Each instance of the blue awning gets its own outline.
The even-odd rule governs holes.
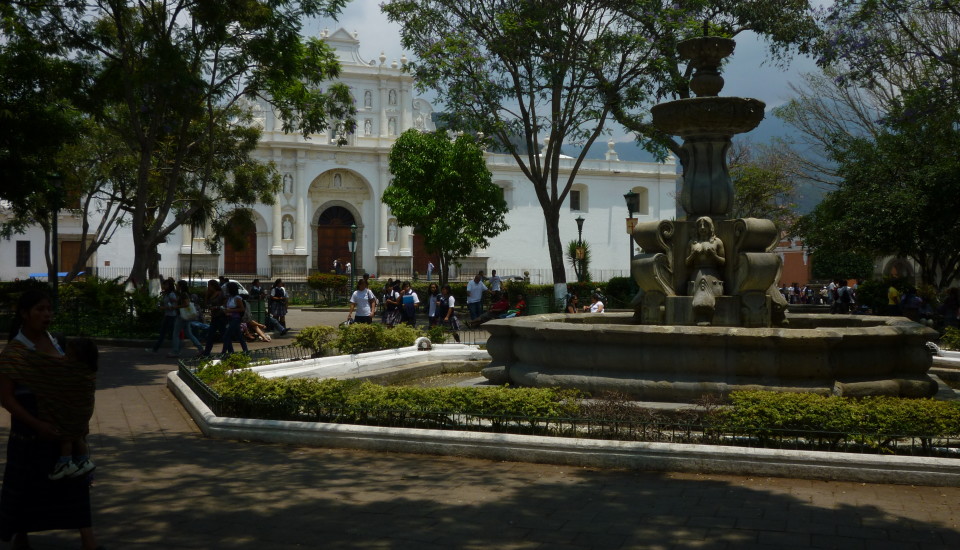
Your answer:
[[[44,278],[48,276],[48,272],[43,272],[41,273],[30,273],[29,276],[31,278]],[[67,276],[69,272],[58,272],[57,275],[59,277],[63,277]],[[77,273],[77,275],[83,275],[86,273],[82,271]]]

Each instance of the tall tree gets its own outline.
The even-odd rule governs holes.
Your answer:
[[[910,97],[904,110],[930,113],[919,119],[916,114],[906,117],[902,111],[891,112],[884,131],[875,139],[857,138],[837,143],[832,150],[841,180],[837,187],[801,224],[801,233],[812,248],[837,253],[848,251],[864,253],[874,256],[895,255],[914,259],[920,267],[923,282],[942,288],[949,286],[960,276],[960,180],[956,176],[960,166],[955,153],[960,145],[960,134],[954,125],[960,112],[930,111],[921,94]]]
[[[605,131],[609,113],[606,100],[596,84],[595,69],[603,72],[612,84],[631,89],[630,104],[640,103],[650,93],[648,75],[659,70],[658,52],[648,32],[641,32],[641,23],[621,17],[618,8],[630,9],[639,19],[657,26],[656,16],[643,16],[645,7],[660,13],[659,2],[615,2],[607,0],[556,0],[552,1],[502,0],[388,0],[382,8],[390,20],[402,24],[402,44],[415,52],[417,59],[409,65],[420,87],[434,90],[441,104],[468,130],[477,131],[493,138],[497,147],[511,154],[533,187],[544,215],[554,283],[565,283],[564,250],[559,231],[560,212],[590,146]],[[560,177],[561,147],[565,142],[583,143],[581,154],[571,162],[569,176]]]
[[[559,213],[592,143],[606,131],[611,114],[645,141],[654,138],[662,151],[674,143],[647,124],[643,114],[653,101],[673,95],[683,96],[691,70],[677,60],[676,41],[702,31],[703,20],[737,23],[720,27],[727,35],[749,29],[771,38],[771,50],[781,56],[794,44],[807,44],[816,31],[806,0],[738,2],[731,0],[688,1],[642,0],[472,0],[388,0],[382,8],[391,20],[402,24],[403,45],[413,50],[419,59],[410,65],[421,87],[433,89],[442,103],[465,127],[495,137],[496,145],[511,154],[533,186],[544,214],[554,283],[565,283],[564,252],[559,233]],[[565,142],[583,145],[566,178],[559,177],[560,149]],[[518,135],[523,147],[516,146]]]
[[[416,228],[417,233],[423,236],[427,251],[438,255],[440,262],[440,285],[447,283],[450,264],[458,258],[467,256],[476,248],[487,247],[490,239],[509,228],[503,219],[508,209],[501,189],[492,182],[492,175],[487,167],[482,148],[472,136],[464,134],[451,141],[445,130],[425,134],[411,128],[400,135],[389,153],[389,168],[394,177],[381,198],[396,217],[399,224]]]
[[[837,187],[812,214],[801,221],[801,233],[812,246],[835,253],[846,249],[876,255],[892,254],[913,258],[922,268],[923,281],[943,288],[957,279],[960,268],[960,241],[955,237],[960,226],[960,189],[957,185],[955,151],[960,142],[960,130],[955,122],[960,116],[960,37],[960,3],[955,1],[923,2],[908,0],[840,0],[829,10],[823,41],[819,44],[820,62],[837,87],[856,87],[878,99],[875,112],[869,112],[861,118],[871,117],[870,132],[846,133],[836,128],[820,138],[841,179]]]
[[[58,55],[81,64],[90,76],[82,107],[121,141],[131,172],[127,208],[133,234],[134,263],[131,276],[143,280],[158,273],[157,246],[201,207],[198,197],[206,197],[224,211],[248,212],[242,207],[259,201],[270,205],[281,183],[273,167],[250,158],[261,132],[250,115],[253,105],[245,100],[260,100],[272,105],[286,131],[300,131],[305,135],[325,129],[332,119],[352,129],[354,108],[346,85],[325,83],[338,75],[339,65],[333,51],[318,39],[304,40],[299,33],[305,17],[337,14],[347,0],[249,0],[241,2],[199,2],[179,0],[148,2],[96,0],[92,2],[42,3],[14,1],[15,17],[30,33],[59,48]],[[214,227],[227,227],[222,219]]]

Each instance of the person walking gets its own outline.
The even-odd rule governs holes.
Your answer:
[[[409,281],[403,281],[401,289],[401,321],[411,326],[416,326],[416,311],[420,301],[417,293],[413,290]]]
[[[435,282],[428,285],[428,295],[425,303],[425,307],[428,318],[428,326],[432,327],[437,325],[439,320],[437,316],[437,305],[441,297],[441,294],[438,286]]]
[[[437,306],[437,315],[444,327],[448,329],[452,334],[455,342],[460,343],[459,331],[460,327],[456,314],[455,309],[456,300],[451,294],[451,289],[448,283],[441,288],[441,296]]]
[[[490,287],[491,292],[500,292],[502,289],[502,280],[497,274],[497,270],[492,270],[491,275],[489,279]]]
[[[467,294],[467,306],[469,314],[471,320],[478,318],[483,312],[482,302],[484,293],[489,291],[488,287],[483,282],[484,273],[481,269],[477,274],[472,281],[469,281],[466,288]]]
[[[367,281],[363,279],[358,280],[356,289],[352,294],[350,298],[350,310],[347,317],[349,322],[352,318],[356,323],[371,324],[376,311],[376,305],[377,301],[375,295],[368,287]],[[356,310],[356,317],[352,316]]]
[[[203,351],[198,355],[204,357],[210,355],[217,335],[223,338],[226,332],[227,319],[224,311],[225,297],[218,280],[211,279],[208,284],[205,302],[210,312],[210,324],[208,328],[205,346]]]
[[[245,302],[239,295],[239,285],[234,282],[228,282],[226,286],[226,298],[223,310],[226,316],[227,326],[223,338],[222,354],[230,354],[235,353],[232,344],[233,340],[238,340],[244,353],[249,353],[246,341],[243,337],[240,325],[246,306]]]
[[[173,327],[173,341],[172,352],[167,356],[178,357],[181,350],[181,332],[187,336],[196,347],[198,351],[202,351],[203,347],[192,331],[190,324],[197,320],[197,315],[190,315],[189,312],[193,303],[191,299],[188,282],[185,280],[181,280],[176,283],[176,292],[178,308]]]
[[[54,378],[55,367],[65,360],[65,343],[54,338],[48,331],[54,317],[50,297],[40,290],[28,290],[21,295],[15,310],[8,343],[0,355],[0,403],[11,415],[2,486],[0,490],[0,540],[13,542],[12,548],[30,549],[29,532],[78,528],[82,550],[101,550],[93,530],[89,477],[65,480],[51,480],[48,475],[59,458],[59,429],[39,417],[38,396],[33,388],[61,382]]]
[[[286,327],[285,317],[287,312],[288,296],[282,279],[277,278],[270,292],[270,300],[269,313],[278,321],[280,325]]]
[[[159,308],[163,313],[158,339],[152,348],[146,348],[150,352],[157,352],[169,334],[174,341],[180,336],[173,333],[179,313],[179,299],[176,293],[174,281],[171,277],[162,281],[161,286],[161,292]],[[179,345],[173,344],[175,349],[168,354],[169,357],[176,357],[179,353]]]

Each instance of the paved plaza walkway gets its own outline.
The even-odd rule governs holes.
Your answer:
[[[382,549],[749,548],[960,549],[960,489],[761,478],[601,470],[533,464],[222,441],[205,439],[165,386],[165,375],[176,367],[170,359],[135,348],[103,348],[96,410],[90,442],[99,469],[92,493],[96,530],[109,550],[143,549]],[[47,532],[32,536],[34,549],[77,549],[79,540],[74,532]],[[290,316],[293,327],[336,321],[346,313]],[[5,442],[10,415],[2,413],[0,436]]]

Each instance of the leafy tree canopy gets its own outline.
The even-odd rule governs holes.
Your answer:
[[[389,0],[382,6],[391,21],[401,23],[403,46],[412,49],[418,59],[410,65],[420,87],[434,90],[447,111],[468,130],[482,132],[511,154],[533,186],[544,214],[554,282],[565,282],[564,252],[559,233],[559,212],[592,143],[605,133],[611,114],[645,141],[653,139],[663,154],[673,141],[655,131],[643,117],[651,104],[664,97],[685,95],[691,70],[677,57],[676,42],[705,31],[729,35],[751,28],[771,40],[772,50],[780,54],[799,43],[805,49],[817,32],[806,0],[737,2],[732,0],[667,1],[663,0],[556,0],[542,3],[523,0]],[[565,143],[583,145],[569,172],[560,177],[560,147]]]
[[[426,250],[440,257],[440,284],[446,283],[450,264],[457,258],[467,256],[476,248],[487,247],[490,239],[509,228],[503,219],[508,209],[501,189],[492,182],[492,176],[486,165],[482,149],[472,136],[464,134],[452,141],[445,131],[424,133],[411,129],[404,132],[393,145],[389,157],[389,168],[393,176],[390,186],[384,191],[382,199],[401,225],[414,227],[417,233],[423,236]]]
[[[177,1],[145,2],[96,0],[91,2],[38,3],[17,0],[4,12],[7,20],[16,22],[19,40],[37,36],[51,58],[67,60],[86,76],[78,90],[77,106],[116,140],[113,168],[126,167],[125,177],[109,180],[110,192],[121,198],[131,224],[135,257],[132,276],[142,280],[157,270],[156,247],[184,222],[198,220],[197,212],[215,212],[214,229],[229,226],[220,216],[258,201],[270,205],[281,182],[273,167],[250,157],[261,134],[253,119],[255,99],[271,105],[285,131],[299,131],[306,136],[325,129],[331,120],[340,122],[348,131],[354,127],[352,100],[345,85],[325,82],[338,75],[339,65],[333,51],[318,39],[303,39],[300,34],[303,19],[336,14],[347,0],[251,0],[239,2],[199,2]]]
[[[800,225],[807,244],[816,249],[844,250],[877,256],[894,255],[913,258],[922,268],[923,281],[943,289],[956,279],[960,268],[960,180],[956,176],[960,167],[955,153],[960,145],[960,134],[954,124],[960,112],[931,111],[929,99],[938,100],[935,92],[920,92],[906,97],[903,109],[892,111],[883,132],[874,139],[854,138],[838,142],[830,151],[836,161],[841,183]]]

